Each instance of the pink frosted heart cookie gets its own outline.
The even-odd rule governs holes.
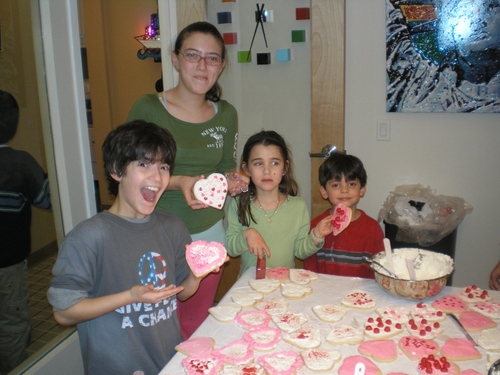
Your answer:
[[[277,325],[279,329],[285,332],[291,332],[298,329],[305,324],[308,320],[306,316],[302,313],[286,312],[286,313],[274,315],[272,317],[273,322]]]
[[[432,307],[433,307],[446,313],[455,313],[465,311],[467,310],[467,304],[461,299],[455,295],[449,295],[440,298],[432,303]]]
[[[214,339],[209,337],[193,337],[179,344],[174,348],[179,352],[185,354],[186,356],[197,357],[203,356],[211,354],[215,343]]]
[[[300,356],[296,353],[292,351],[281,351],[283,352],[278,352],[267,355],[263,355],[258,358],[258,363],[265,368],[268,374],[279,375],[290,375],[294,374],[299,368],[303,366],[303,362]]]
[[[317,348],[321,343],[321,337],[319,329],[314,328],[310,327],[301,327],[294,331],[288,333],[283,336],[283,340],[299,348],[304,349]]]
[[[419,360],[424,357],[427,357],[428,355],[437,353],[439,349],[439,345],[435,341],[414,336],[405,336],[400,339],[398,344],[401,350],[407,355],[409,359],[414,360]]]
[[[376,302],[368,293],[361,291],[354,291],[345,296],[341,302],[344,305],[351,308],[368,309],[372,308],[376,306]]]
[[[182,364],[185,370],[188,375],[201,375],[199,374],[208,375],[216,375],[223,366],[223,362],[221,358],[216,355],[207,355],[209,356],[191,357],[187,357],[182,360]]]
[[[290,272],[290,279],[293,283],[303,285],[305,285],[318,280],[318,276],[317,273],[303,269],[291,269]]]
[[[348,207],[339,202],[333,209],[333,215],[331,223],[333,228],[333,235],[336,236],[342,232],[350,223],[352,215],[352,210]]]
[[[194,184],[193,191],[195,198],[207,205],[220,210],[224,207],[224,204],[226,197],[228,189],[227,181],[225,176],[219,173],[213,173],[208,176],[204,179],[200,179]]]
[[[450,363],[446,357],[440,357],[436,355],[431,355],[422,358],[419,362],[418,368],[420,375],[456,375],[459,373],[460,369],[455,363],[451,362]]]
[[[468,369],[466,370],[462,371],[457,375],[482,375],[482,374],[472,369]]]
[[[220,357],[224,362],[232,364],[246,364],[252,361],[254,356],[252,344],[247,341],[241,340],[236,340],[223,347],[219,349],[214,350],[215,354],[220,356]]]
[[[421,302],[418,303],[411,309],[410,313],[414,320],[418,320],[425,319],[429,321],[442,321],[446,319],[446,315],[443,311],[439,310]]]
[[[370,317],[366,319],[365,326],[365,335],[373,339],[385,339],[401,333],[403,328],[401,323],[392,321],[391,319],[384,319],[379,316],[375,317]]]
[[[270,268],[266,269],[266,276],[271,279],[282,281],[287,281],[289,278],[290,273],[290,269],[285,267],[276,267],[274,268]]]
[[[484,290],[480,288],[475,285],[470,285],[472,286],[465,287],[459,295],[459,297],[463,300],[468,303],[482,302],[491,300],[491,296],[489,294],[487,290]]]
[[[186,260],[194,275],[198,277],[204,276],[213,271],[224,264],[227,254],[225,247],[221,243],[215,242],[209,242],[202,240],[197,240],[186,246]]]
[[[396,343],[392,340],[370,340],[362,342],[358,347],[358,350],[360,354],[371,357],[375,360],[379,362],[391,362],[397,359],[397,347]]]
[[[388,306],[384,307],[376,308],[376,313],[381,317],[385,319],[390,319],[396,322],[402,323],[406,323],[409,318],[409,311],[406,307],[402,306]]]
[[[475,311],[466,311],[459,314],[459,319],[466,330],[474,332],[481,331],[485,329],[494,328],[498,324],[491,319]]]
[[[267,351],[275,348],[278,343],[280,339],[282,334],[280,330],[272,327],[264,327],[256,330],[245,332],[243,335],[243,339],[251,343],[255,350]]]
[[[332,329],[326,336],[326,341],[333,345],[337,345],[346,344],[355,345],[361,343],[364,339],[364,335],[363,330],[355,328],[345,324],[336,324]]]
[[[431,339],[435,338],[443,332],[443,326],[438,322],[427,321],[426,319],[410,319],[406,325],[407,328],[410,334],[420,337],[420,338]]]
[[[329,304],[323,305],[317,305],[312,307],[313,311],[320,320],[331,323],[340,321],[343,317],[347,314],[348,310],[347,308],[339,305]]]
[[[345,358],[338,370],[338,375],[351,375],[355,374],[355,368],[358,363],[363,363],[365,366],[365,370],[364,375],[381,375],[382,373],[380,369],[369,359],[360,355],[349,356],[349,357]]]
[[[476,348],[472,342],[465,338],[449,338],[444,344],[441,349],[441,354],[450,360],[460,361],[461,360],[473,360],[481,358],[482,356]]]
[[[253,311],[243,312],[237,315],[234,321],[243,328],[247,330],[254,330],[262,328],[267,327],[272,317],[265,311],[261,310],[251,310]]]
[[[228,364],[224,365],[223,374],[226,375],[265,375],[265,371],[264,371],[263,367],[256,363],[249,363],[251,364],[233,365]]]
[[[282,297],[273,298],[261,301],[255,304],[255,308],[261,310],[265,310],[271,315],[283,314],[283,313],[287,312],[289,305],[288,301]]]
[[[500,303],[494,302],[477,302],[469,305],[469,308],[474,311],[478,312],[490,318],[495,319],[500,319]]]
[[[331,370],[336,362],[340,361],[341,357],[341,353],[336,350],[332,350],[317,348],[319,349],[315,349],[301,350],[300,354],[304,363],[310,370],[317,371],[327,371]]]

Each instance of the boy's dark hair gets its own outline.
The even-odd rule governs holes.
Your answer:
[[[248,165],[251,151],[255,146],[260,145],[266,146],[273,145],[278,147],[285,163],[285,173],[279,185],[279,191],[285,195],[298,196],[298,185],[295,180],[293,172],[293,167],[291,157],[291,153],[285,140],[281,135],[274,131],[267,131],[263,130],[248,138],[243,150],[240,163]],[[250,220],[255,221],[251,212],[251,201],[256,195],[256,187],[250,178],[250,181],[247,192],[240,194],[238,202],[238,217],[241,224],[245,226],[249,226]]]
[[[169,131],[153,123],[147,122],[143,120],[136,120],[124,124],[111,131],[106,138],[102,146],[105,174],[108,181],[108,193],[117,196],[119,183],[110,175],[115,174],[121,177],[126,171],[128,164],[134,161],[144,161],[148,163],[152,163],[159,162],[168,164],[172,174],[176,152],[176,144],[174,139]]]
[[[224,39],[217,28],[212,24],[208,22],[203,21],[199,21],[191,24],[185,27],[178,35],[175,42],[174,47],[174,53],[178,56],[181,51],[184,41],[193,33],[198,33],[207,34],[212,36],[216,39],[220,46],[222,51],[221,56],[222,59],[225,60],[227,55],[226,50]],[[217,81],[205,95],[205,99],[214,102],[219,102],[222,95],[222,89],[219,83]]]
[[[19,119],[19,107],[17,102],[15,98],[8,92],[0,90],[0,144],[4,144],[11,140],[16,133],[18,125]]]
[[[344,176],[347,181],[359,180],[362,188],[367,184],[367,173],[360,159],[355,156],[337,152],[332,154],[323,162],[319,168],[319,180],[321,187],[326,188],[327,181],[331,180],[340,181]]]

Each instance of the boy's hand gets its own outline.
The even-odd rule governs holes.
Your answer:
[[[153,285],[151,284],[146,286],[140,285],[135,286],[130,289],[133,300],[137,302],[150,303],[154,304],[159,302],[163,300],[176,295],[185,289],[181,286],[175,287],[174,285],[170,285],[162,289],[155,289]]]
[[[314,229],[314,233],[316,237],[320,238],[324,238],[325,237],[329,234],[333,232],[333,227],[331,223],[333,217],[334,216],[330,215],[320,221]]]
[[[245,230],[244,235],[247,242],[250,253],[256,255],[259,259],[263,258],[265,252],[266,257],[269,258],[271,257],[271,252],[266,243],[258,231],[253,228],[248,228],[250,229]]]

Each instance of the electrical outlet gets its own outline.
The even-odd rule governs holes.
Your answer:
[[[391,138],[391,120],[389,119],[381,119],[377,120],[377,140],[382,141],[389,141]]]

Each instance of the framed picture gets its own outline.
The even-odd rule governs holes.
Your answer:
[[[500,112],[500,0],[386,0],[386,62],[387,84],[386,102],[387,112],[471,112],[494,113]]]

